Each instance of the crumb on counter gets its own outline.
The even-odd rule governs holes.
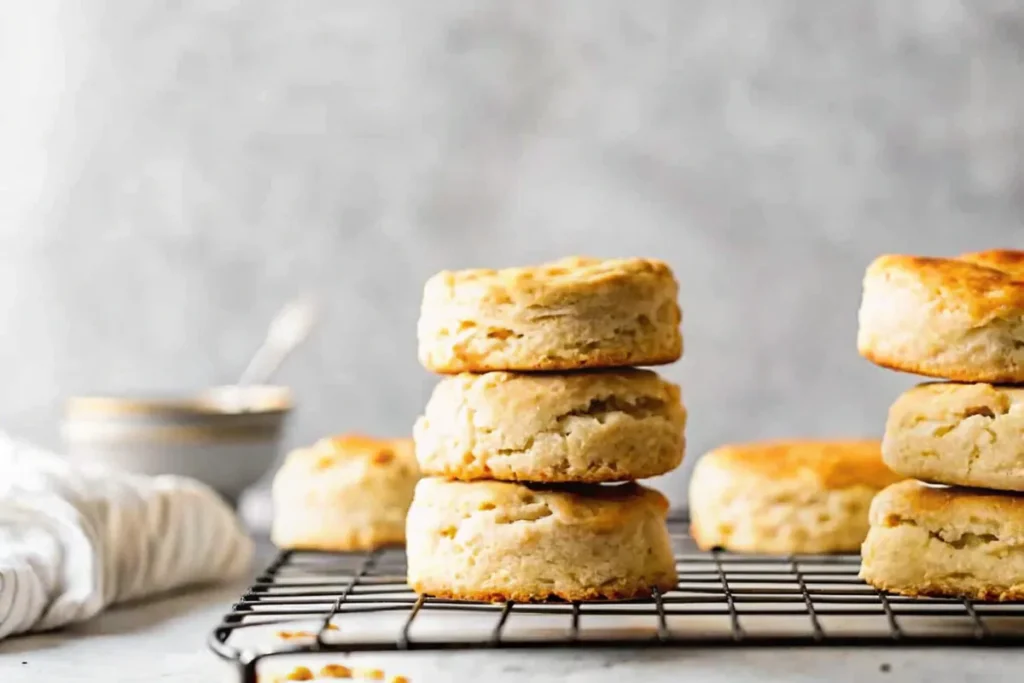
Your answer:
[[[312,632],[303,630],[297,631],[291,631],[283,630],[276,632],[276,635],[279,639],[288,640],[303,638],[315,638],[316,634]],[[329,623],[324,630],[327,631],[335,631],[339,630],[338,626]]]
[[[373,456],[373,460],[374,464],[383,465],[393,461],[395,456],[394,452],[388,449],[382,449]]]
[[[357,679],[383,681],[387,680],[390,683],[412,683],[408,677],[401,675],[393,675],[388,678],[383,670],[372,668],[353,668],[340,664],[327,664],[322,667],[316,675],[306,666],[297,666],[289,673],[285,675],[278,674],[271,677],[272,683],[280,683],[284,681],[308,681],[332,679]],[[266,680],[261,675],[257,681]]]
[[[346,666],[338,664],[327,664],[319,671],[319,676],[323,678],[343,679],[352,678],[352,670]]]
[[[309,668],[302,666],[298,666],[287,675],[285,680],[313,680],[314,676]]]

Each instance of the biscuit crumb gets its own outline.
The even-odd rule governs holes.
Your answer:
[[[408,677],[400,675],[396,675],[391,677],[389,683],[412,683]]]
[[[288,640],[306,638],[314,638],[316,635],[308,631],[280,631],[276,634],[279,639]]]
[[[288,640],[303,638],[315,638],[316,634],[312,632],[303,630],[297,631],[291,631],[283,630],[276,632],[276,635],[279,639]],[[335,631],[339,630],[338,626],[329,623],[324,629],[326,631]]]
[[[355,670],[356,677],[372,680],[385,680],[385,672],[379,669],[360,668]]]
[[[338,664],[327,664],[319,671],[319,676],[323,678],[345,679],[352,678],[352,670],[346,666]]]
[[[287,675],[285,680],[313,680],[314,676],[310,669],[303,666],[299,666],[294,669]]]

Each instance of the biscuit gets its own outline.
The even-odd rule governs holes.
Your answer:
[[[654,590],[665,592],[676,587],[675,563],[666,524],[667,500],[659,493],[636,484],[589,487],[541,487],[505,482],[459,482],[427,477],[418,484],[407,527],[408,582],[418,593],[447,598],[486,601],[537,601],[554,597],[568,600],[625,599],[651,595]]]
[[[982,600],[1024,600],[1024,500],[1021,496],[951,488],[935,488],[909,480],[889,487],[877,496],[870,509],[871,527],[862,549],[861,578],[877,588],[910,596],[951,596]]]
[[[404,542],[405,517],[419,476],[411,439],[375,439],[358,435],[344,435],[321,440],[311,447],[291,452],[274,479],[272,490],[274,509],[271,537],[276,545],[283,548],[334,551],[366,550]]]
[[[868,267],[863,284],[863,297],[859,313],[858,350],[864,357],[881,366],[922,375],[966,382],[1024,383],[1024,251],[995,250],[964,255],[955,259],[889,255],[879,257]]]
[[[464,373],[440,381],[414,429],[417,459],[424,474],[465,480],[490,479],[506,481],[595,483],[633,480],[664,474],[679,466],[683,455],[686,414],[681,402],[679,388],[649,370],[594,371],[566,374],[528,374],[493,372],[480,375]]]
[[[868,510],[872,499],[879,490],[901,478],[882,464],[879,441],[783,441],[724,446],[710,452],[697,463],[691,481],[689,497],[692,536],[703,550],[719,547],[738,552],[775,554],[856,552],[868,531]]]
[[[891,469],[909,477],[937,483],[1011,491],[1024,491],[1024,387],[995,386],[987,384],[928,383],[911,389],[900,396],[890,409],[882,446],[883,459]]]
[[[588,368],[667,364],[682,356],[681,315],[677,301],[678,285],[669,267],[661,261],[637,258],[604,260],[574,257],[534,267],[485,270],[444,271],[430,278],[425,286],[418,328],[419,358],[427,369],[440,373],[507,371],[560,371]]]

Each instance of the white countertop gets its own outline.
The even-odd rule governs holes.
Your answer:
[[[331,656],[329,660],[384,669],[390,674],[404,674],[415,683],[458,681],[486,682],[561,681],[625,683],[632,681],[738,681],[827,681],[838,683],[989,680],[1018,680],[1024,665],[1024,650],[968,649],[777,649],[700,649],[444,652],[438,653],[367,653],[350,657]],[[234,682],[233,670],[206,649],[207,633],[245,586],[239,584],[187,593],[137,605],[115,609],[86,624],[55,633],[11,639],[0,644],[0,681],[11,683],[75,680],[86,682],[113,681],[195,683]]]

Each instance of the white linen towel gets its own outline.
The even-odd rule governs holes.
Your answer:
[[[45,630],[92,617],[111,604],[153,595],[182,586],[225,580],[240,576],[251,565],[253,546],[231,508],[209,487],[188,478],[167,475],[147,477],[76,463],[0,434],[0,640],[14,633]]]

